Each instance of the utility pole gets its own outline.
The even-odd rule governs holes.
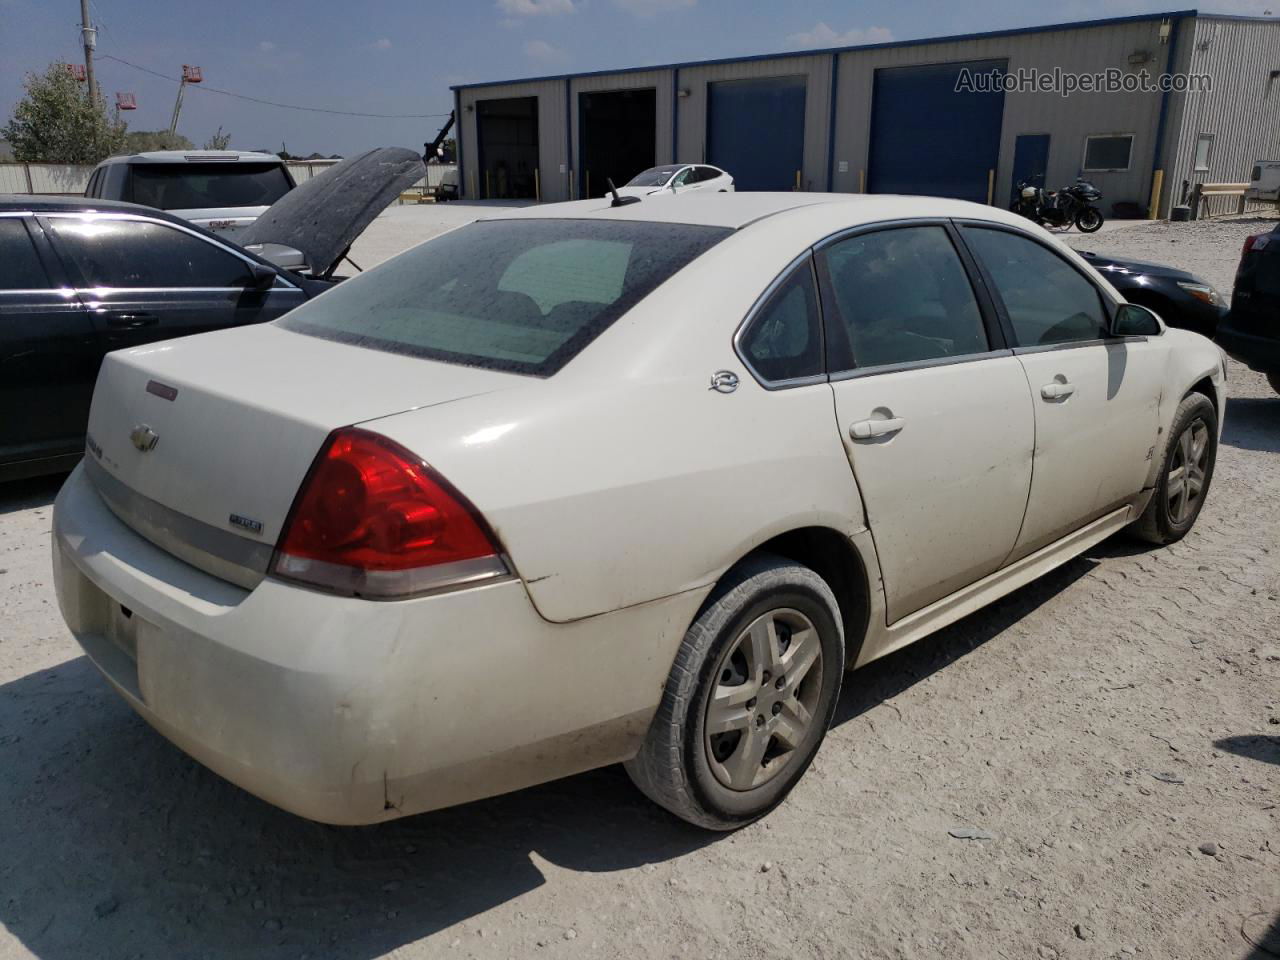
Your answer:
[[[89,0],[80,0],[80,4],[82,20],[82,34],[87,84],[91,101],[96,104],[98,100],[98,93],[93,64],[93,52],[96,46],[96,30],[91,24],[89,14]]]

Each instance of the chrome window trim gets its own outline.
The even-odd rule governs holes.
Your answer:
[[[1081,348],[1112,345],[1126,343],[1148,342],[1149,337],[1145,335],[1134,335],[1119,337],[1095,338],[1087,340],[1072,341],[1050,344],[1044,344],[1013,348],[1012,353],[1017,356]]]
[[[999,357],[1013,356],[1015,352],[1007,347],[997,350],[939,358],[931,358],[913,361],[856,368],[829,375],[829,380],[833,384],[849,380],[900,372],[978,362]]]
[[[51,286],[43,288],[32,288],[0,290],[0,296],[13,295],[55,294],[64,300],[71,301],[78,292],[72,288]]]
[[[732,344],[735,354],[751,374],[753,379],[766,390],[772,391],[827,382],[829,378],[825,370],[818,374],[783,380],[769,380],[752,365],[742,347],[742,340],[762,309],[766,306],[776,291],[791,278],[793,272],[813,256],[813,248],[809,247],[787,264],[756,299],[736,329],[732,339]],[[819,323],[821,328],[821,307],[819,303]],[[813,284],[817,292],[816,276]],[[825,368],[825,356],[822,364]]]
[[[247,288],[241,287],[87,287],[72,289],[75,294],[93,299],[101,296],[117,294],[157,293],[228,293],[243,294]],[[297,290],[297,287],[273,287],[260,291],[264,293],[274,290]]]
[[[182,223],[166,220],[144,215],[114,211],[84,211],[80,212],[58,211],[37,211],[33,215],[46,219],[112,220],[148,223],[177,230],[205,243],[209,244],[235,257],[250,266],[257,266],[265,263],[277,271],[277,281],[284,283],[286,288],[300,289],[282,276],[279,272],[281,268],[275,266],[266,261],[258,261],[246,255],[244,251],[233,248],[220,240],[215,236],[208,236]],[[178,289],[182,290],[205,289],[227,289],[238,290],[249,289],[240,287],[222,288],[184,288],[114,288],[133,290],[158,289]]]

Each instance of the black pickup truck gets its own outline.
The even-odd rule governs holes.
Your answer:
[[[1280,224],[1270,232],[1251,236],[1245,242],[1234,285],[1231,311],[1218,327],[1216,341],[1226,353],[1267,376],[1272,387],[1280,394]]]

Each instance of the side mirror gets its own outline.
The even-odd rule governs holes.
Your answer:
[[[264,264],[254,263],[249,264],[250,278],[245,287],[257,290],[265,290],[271,288],[274,284],[278,275],[276,270]]]
[[[1120,306],[1111,324],[1111,335],[1115,337],[1158,336],[1163,332],[1163,324],[1156,314],[1148,308],[1133,303],[1125,303]]]

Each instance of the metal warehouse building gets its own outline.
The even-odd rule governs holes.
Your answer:
[[[603,194],[606,177],[620,185],[645,167],[672,162],[706,162],[729,170],[740,189],[916,193],[1007,204],[1014,184],[1040,176],[1053,189],[1084,173],[1103,191],[1105,206],[1127,200],[1162,216],[1197,183],[1246,181],[1256,160],[1280,158],[1280,20],[1182,11],[972,35],[459,86],[455,87],[463,194],[473,198],[533,198],[556,201]],[[1011,87],[1010,82],[1033,71],[1050,74],[1056,69],[1078,75],[1148,76],[1153,86],[1166,76],[1206,75],[1211,89],[1114,93],[1034,91]],[[956,89],[962,77],[994,76],[994,89]]]

